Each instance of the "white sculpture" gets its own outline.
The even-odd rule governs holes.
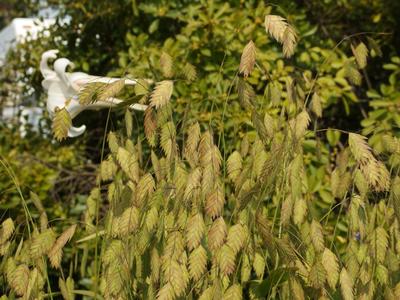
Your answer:
[[[98,101],[92,104],[84,105],[79,102],[78,95],[79,91],[88,83],[93,83],[97,82],[110,84],[122,78],[115,78],[94,76],[81,72],[68,73],[66,70],[68,66],[74,67],[72,62],[65,58],[57,58],[58,50],[50,50],[43,53],[41,58],[40,69],[44,79],[42,85],[48,95],[47,102],[47,109],[52,119],[56,109],[66,108],[72,119],[85,109],[97,109],[113,107],[122,102],[122,100],[112,97],[102,101]],[[79,127],[71,127],[68,131],[68,137],[74,137],[81,135],[85,130],[87,126],[83,125]],[[129,107],[135,110],[144,111],[148,106],[140,104],[134,104]],[[56,59],[54,63],[54,70],[48,66],[48,59]],[[135,85],[137,81],[133,80],[125,79],[125,85]]]

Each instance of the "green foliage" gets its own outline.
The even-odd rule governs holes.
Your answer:
[[[40,1],[34,0],[9,0],[1,3],[0,18],[0,29],[8,25],[10,21],[14,18],[20,17],[24,17],[28,16],[37,12],[41,4]]]
[[[51,140],[45,139],[28,130],[26,137],[21,137],[18,131],[20,129],[11,130],[5,127],[0,127],[0,173],[1,177],[0,184],[1,193],[0,200],[0,210],[14,219],[18,218],[22,223],[27,217],[24,212],[24,202],[33,207],[38,207],[38,211],[32,215],[39,218],[45,207],[50,218],[64,218],[72,212],[77,209],[76,213],[82,211],[82,195],[89,192],[95,180],[94,166],[82,156],[83,152],[79,145],[67,145],[59,146],[54,144]],[[34,190],[35,196],[29,194]]]

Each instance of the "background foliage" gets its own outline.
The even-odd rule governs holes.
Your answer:
[[[155,1],[88,1],[62,3],[60,17],[71,16],[69,24],[55,26],[51,38],[19,46],[2,72],[2,100],[13,94],[12,77],[29,83],[22,95],[34,94],[40,104],[43,99],[39,72],[26,72],[29,66],[36,68],[42,51],[55,47],[77,64],[77,68],[93,74],[123,76],[165,83],[129,91],[122,95],[127,102],[138,100],[153,104],[153,110],[131,115],[122,108],[113,113],[108,123],[107,112],[82,114],[77,121],[91,124],[85,136],[78,141],[52,142],[33,134],[21,139],[16,130],[2,129],[2,185],[1,203],[4,213],[0,239],[3,275],[0,279],[1,292],[12,299],[20,295],[28,299],[60,296],[70,300],[76,296],[130,299],[156,297],[160,299],[190,298],[262,299],[266,298],[393,299],[400,297],[399,272],[399,177],[398,104],[400,60],[398,56],[397,1],[284,1],[277,6],[255,1]],[[293,56],[285,58],[280,43],[265,32],[264,19],[268,14],[281,15],[296,29],[299,41]],[[170,99],[159,97],[173,81],[173,92]],[[253,47],[245,48],[251,39],[254,43],[256,62],[252,58]],[[102,149],[106,131],[108,147]]]

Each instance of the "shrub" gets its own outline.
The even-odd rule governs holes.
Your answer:
[[[391,77],[389,86],[382,86],[381,93],[370,91],[369,96],[374,97],[373,108],[364,122],[366,136],[372,133],[370,146],[365,136],[342,129],[326,128],[322,118],[329,98],[347,96],[356,97],[356,86],[360,83],[368,53],[377,50],[349,38],[354,57],[346,57],[338,49],[325,54],[326,62],[317,68],[318,74],[283,65],[283,58],[276,59],[272,65],[256,39],[242,44],[241,62],[229,67],[236,70],[220,89],[227,92],[217,105],[202,109],[200,103],[191,116],[180,120],[179,96],[185,87],[187,100],[202,98],[203,85],[218,84],[218,77],[195,80],[195,68],[185,61],[174,63],[166,52],[160,53],[160,73],[156,84],[135,91],[136,98],[150,106],[143,115],[134,115],[143,120],[143,128],[134,126],[132,115],[127,108],[121,129],[108,134],[109,153],[105,153],[99,168],[97,184],[87,199],[82,224],[70,224],[61,230],[49,223],[46,211],[38,197],[32,196],[33,207],[26,207],[26,227],[16,227],[11,219],[4,220],[0,234],[0,241],[4,272],[10,296],[18,295],[27,298],[50,296],[57,278],[60,292],[66,300],[78,295],[93,298],[102,296],[107,299],[165,299],[192,298],[257,299],[272,298],[293,299],[316,298],[370,299],[384,295],[391,300],[399,297],[399,219],[397,163],[399,144],[389,120],[398,118],[396,111],[379,110],[379,106],[395,104],[391,98],[397,83],[395,74]],[[283,48],[283,56],[292,56],[297,43],[297,32],[291,24],[279,16],[266,14],[265,29]],[[240,129],[240,136],[227,125],[236,116],[230,111],[233,107],[247,124]],[[195,112],[211,112],[207,118],[196,117]],[[37,211],[36,219],[29,214],[30,210]],[[311,49],[305,56],[313,57]],[[332,54],[337,61],[331,65]]]

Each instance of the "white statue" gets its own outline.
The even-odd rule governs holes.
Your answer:
[[[94,76],[81,72],[76,72],[72,73],[66,72],[68,66],[74,67],[72,62],[65,58],[57,58],[58,50],[50,50],[43,53],[41,58],[40,69],[44,79],[42,85],[48,95],[47,102],[47,109],[52,119],[57,108],[61,109],[65,107],[72,119],[85,109],[97,109],[113,107],[122,102],[123,100],[111,97],[103,101],[98,101],[92,104],[83,105],[79,102],[78,95],[79,91],[88,83],[93,83],[97,82],[109,84],[121,79],[115,78]],[[75,137],[81,135],[85,130],[87,126],[83,125],[79,127],[71,127],[68,132],[68,137]],[[140,104],[134,104],[129,107],[135,110],[144,111],[148,106]],[[56,59],[54,63],[54,70],[48,66],[48,59]],[[137,81],[133,80],[125,79],[125,85],[135,85]]]

